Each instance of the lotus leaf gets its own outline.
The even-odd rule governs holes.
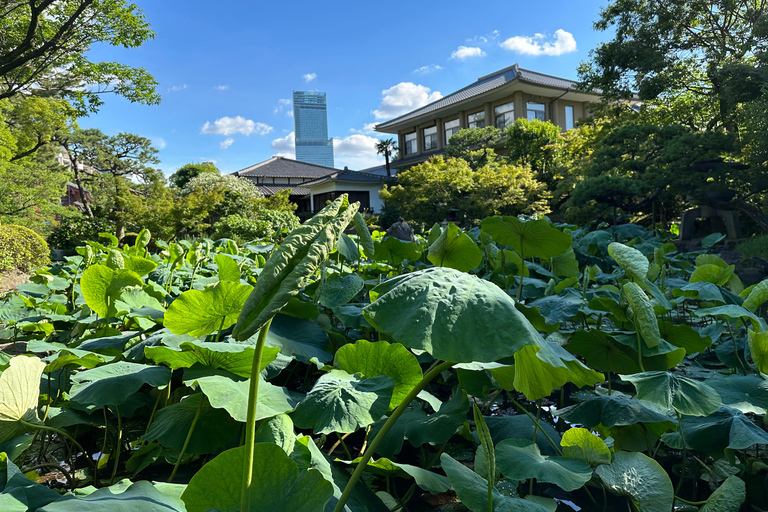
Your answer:
[[[327,279],[322,287],[319,299],[320,304],[328,308],[335,308],[346,304],[352,300],[363,288],[365,284],[363,278],[356,274],[335,274]]]
[[[81,289],[87,305],[102,318],[108,318],[116,313],[115,304],[120,298],[126,288],[134,286],[141,287],[144,283],[139,275],[129,270],[118,269],[114,270],[104,265],[96,264],[87,268],[83,273],[80,280]]]
[[[0,442],[8,441],[24,433],[26,429],[22,422],[31,423],[39,423],[37,412],[38,401],[40,392],[40,379],[46,364],[36,357],[16,356],[9,361],[9,367],[0,374]]]
[[[570,249],[572,244],[572,237],[555,228],[546,220],[542,219],[536,220],[522,221],[513,216],[495,216],[484,219],[481,223],[482,230],[493,238],[497,243],[509,246],[519,253],[524,258],[538,257],[548,259],[564,253]]]
[[[371,342],[360,340],[355,343],[344,345],[336,353],[333,365],[351,374],[361,373],[363,377],[373,377],[383,375],[393,378],[394,387],[389,408],[394,409],[419,382],[422,377],[421,368],[415,356],[402,345],[398,343],[390,344],[385,341]]]
[[[178,349],[164,346],[148,347],[144,350],[145,356],[153,361],[167,365],[172,371],[181,368],[189,368],[196,364],[200,364],[214,368],[223,369],[241,377],[250,378],[251,374],[254,351],[253,347],[241,343],[203,342],[195,340],[188,342],[181,343]],[[276,359],[278,352],[278,348],[265,347],[262,357],[259,372]]]
[[[641,453],[635,453],[617,452],[611,465],[601,465],[596,469],[596,473],[607,487],[609,491],[615,494],[628,497],[635,507],[642,512],[669,512],[672,508],[674,498],[673,487],[668,475],[657,462]]]
[[[621,379],[632,383],[637,391],[637,398],[657,404],[665,408],[673,408],[681,414],[693,416],[706,416],[717,410],[721,403],[721,398],[713,388],[703,383],[676,373],[663,371],[657,371],[628,375],[622,375]]]
[[[175,334],[189,334],[193,336],[207,335],[227,328],[235,323],[247,299],[253,290],[251,286],[229,281],[221,281],[216,284],[201,290],[190,289],[184,292],[172,302],[165,315],[165,327]]]
[[[658,323],[653,308],[644,291],[635,283],[629,282],[623,285],[623,292],[634,314],[635,327],[642,337],[647,347],[652,348],[656,346],[660,343],[661,339]]]
[[[695,450],[712,455],[722,455],[725,449],[742,450],[758,444],[768,444],[768,434],[754,423],[739,410],[722,404],[714,413],[704,417],[688,416],[683,417],[682,423],[686,446]],[[679,431],[663,435],[662,440],[670,446],[677,449],[683,448]]]
[[[578,428],[574,427],[567,430],[563,435],[561,442],[564,456],[571,458],[580,459],[586,462],[592,467],[611,463],[611,453],[608,447],[602,439],[588,430],[583,428]]]
[[[515,439],[508,439],[499,443],[496,447],[496,459],[498,468],[505,477],[520,481],[534,478],[541,482],[553,483],[566,491],[573,491],[583,486],[592,476],[592,471],[589,464],[583,460],[563,457],[542,455],[534,442],[529,440]]]
[[[310,469],[300,471],[296,463],[279,446],[268,443],[257,443],[254,447],[253,470],[253,483],[251,487],[250,512],[317,512],[323,508],[333,494],[332,486],[319,471]],[[242,468],[246,452],[245,446],[225,451],[204,466],[191,480],[182,497],[188,512],[204,512],[214,509],[226,511],[239,510],[242,481]]]
[[[114,363],[77,373],[71,379],[73,384],[70,393],[72,402],[84,406],[89,406],[97,408],[105,406],[118,406],[124,403],[145,384],[155,387],[164,387],[170,383],[171,371],[165,367],[152,366],[123,361]]]
[[[710,496],[699,512],[736,512],[740,509],[746,498],[746,486],[743,480],[733,475],[727,478]]]
[[[385,414],[391,399],[394,382],[392,378],[382,375],[369,378],[362,378],[340,370],[332,370],[320,378],[297,408],[292,417],[295,424],[300,428],[312,429],[316,433],[325,434],[334,432],[349,433],[368,426]]]
[[[613,242],[609,244],[607,249],[609,254],[626,273],[636,282],[645,282],[649,269],[649,263],[647,257],[641,252],[636,249],[617,242]]]
[[[482,252],[475,242],[470,236],[463,232],[453,223],[449,223],[448,225],[430,246],[428,252],[428,259],[436,266],[453,268],[463,272],[467,272],[477,267],[482,262]]]

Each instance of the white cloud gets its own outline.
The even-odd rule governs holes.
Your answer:
[[[415,84],[411,82],[402,82],[392,87],[382,91],[382,100],[378,109],[372,112],[376,119],[387,119],[398,116],[442,98],[442,94],[438,91],[431,92],[430,88],[419,84]]]
[[[440,66],[435,64],[433,64],[429,65],[423,66],[413,71],[412,73],[417,74],[426,74],[444,69]]]
[[[183,84],[179,85],[175,85],[169,88],[168,91],[169,92],[177,92],[181,90],[185,89],[188,87],[187,84]]]
[[[226,90],[230,87],[227,85],[218,85],[214,87],[218,90],[224,91],[222,90]]]
[[[289,107],[293,104],[291,99],[280,98],[282,99],[278,99],[277,105],[273,109],[273,113],[277,114],[281,112],[286,111],[286,115],[289,115],[288,111],[292,117],[292,111]]]
[[[451,55],[451,59],[458,60],[464,60],[468,58],[472,58],[481,57],[485,56],[485,52],[479,47],[475,47],[459,46]]]
[[[303,75],[303,79],[308,83],[313,81],[317,78],[317,74],[315,73],[308,73]]]
[[[492,40],[498,39],[499,35],[499,30],[495,30],[490,33],[484,36],[474,36],[473,38],[469,38],[465,41],[469,44],[485,44]]]
[[[557,56],[577,51],[577,44],[572,34],[559,28],[554,35],[554,40],[550,41],[546,41],[546,35],[537,33],[533,37],[521,36],[515,36],[509,38],[500,44],[501,48],[525,55],[539,56],[543,55],[552,56]]]
[[[254,133],[260,135],[265,135],[273,131],[274,128],[264,123],[254,121],[241,116],[231,117],[225,116],[211,123],[206,121],[202,128],[201,133],[210,134],[216,134],[228,136],[238,133],[248,136]]]
[[[295,157],[295,132],[291,132],[284,137],[275,139],[271,142],[270,147],[273,151],[275,156],[282,156],[294,159]]]
[[[163,138],[159,137],[154,137],[156,138],[151,138],[152,145],[156,147],[159,151],[160,150],[164,149],[167,145],[166,141]]]
[[[353,129],[355,128],[350,129],[350,132],[357,134],[370,134],[375,133],[375,129],[374,129],[377,123],[375,122],[371,122],[373,123],[368,123],[364,124],[363,128],[359,129]]]
[[[203,163],[204,163],[208,162],[213,164],[216,165],[218,161],[215,159],[213,159],[205,157],[199,157],[199,160]]]
[[[361,134],[354,134],[340,139],[334,139],[334,156],[336,167],[342,168],[346,166],[350,169],[355,170],[359,170],[378,165],[383,164],[383,157],[377,155],[375,146],[380,140],[376,138]]]
[[[221,142],[220,143],[220,149],[226,149],[230,146],[231,146],[234,141],[234,139],[230,137]]]

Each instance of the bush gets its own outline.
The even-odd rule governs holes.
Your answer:
[[[749,261],[754,258],[768,259],[768,235],[758,235],[738,244],[735,248],[736,251],[740,253],[742,261]]]
[[[26,272],[33,268],[43,266],[50,263],[48,244],[35,232],[22,226],[14,225],[0,225],[0,271],[15,269]]]
[[[99,233],[104,232],[114,233],[115,227],[113,222],[109,220],[100,218],[93,218],[85,216],[78,216],[63,220],[56,226],[48,238],[48,242],[53,249],[72,250],[79,246],[84,245],[86,241],[95,241],[99,240]]]
[[[231,238],[241,243],[260,238],[274,238],[276,234],[284,229],[291,230],[300,225],[299,218],[291,212],[272,210],[261,210],[251,218],[237,214],[226,216],[214,226],[217,238]]]

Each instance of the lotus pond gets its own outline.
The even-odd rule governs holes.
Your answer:
[[[255,241],[240,247],[230,240],[165,243],[142,231],[133,244],[121,246],[109,235],[80,247],[77,255],[36,272],[0,304],[0,440],[0,511],[187,511],[352,512],[421,511],[524,512],[633,510],[643,512],[768,510],[768,465],[765,415],[768,408],[768,329],[764,317],[768,280],[745,288],[731,267],[714,253],[681,253],[663,235],[633,224],[589,229],[510,217],[491,217],[467,232],[450,223],[411,243],[369,232],[357,207],[341,197],[278,243]]]

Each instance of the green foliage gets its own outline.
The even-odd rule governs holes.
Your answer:
[[[260,238],[273,239],[277,237],[283,232],[289,232],[300,225],[298,217],[289,211],[268,210],[262,209],[249,216],[237,214],[232,214],[224,217],[214,225],[216,236],[222,238],[231,238],[242,243]]]
[[[487,126],[483,128],[463,129],[452,135],[448,142],[445,153],[447,158],[458,158],[466,161],[473,170],[480,168],[495,161],[497,157],[493,148],[501,142],[502,134],[500,130],[493,126]]]
[[[180,189],[184,189],[192,179],[204,173],[212,173],[219,174],[219,171],[212,162],[203,162],[201,163],[189,163],[182,166],[173,174],[168,179],[169,183]]]
[[[768,235],[757,235],[736,245],[735,250],[740,253],[742,260],[748,262],[752,260],[752,258],[759,258],[764,259],[768,252]]]
[[[182,293],[171,305],[165,315],[165,324],[173,334],[189,334],[193,336],[207,335],[230,327],[235,323],[248,297],[253,290],[251,286],[229,281],[222,281],[203,290],[188,290]]]
[[[558,164],[559,154],[560,128],[553,123],[539,120],[518,119],[504,131],[508,158],[514,163],[523,166],[528,166],[537,174],[539,178],[549,183],[553,182]]]
[[[0,225],[0,271],[14,269],[26,272],[34,268],[40,267],[50,263],[48,244],[35,232],[22,226],[10,225]]]

